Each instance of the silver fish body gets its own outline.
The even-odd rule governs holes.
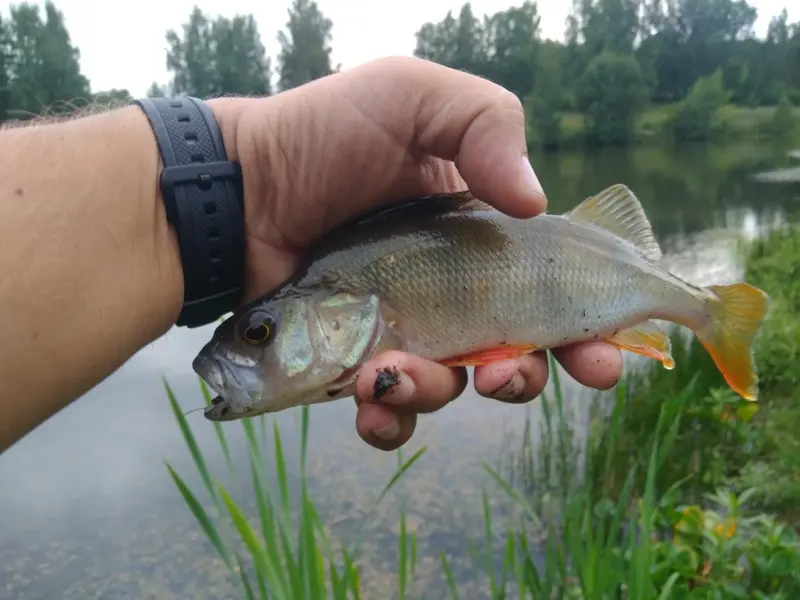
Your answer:
[[[592,196],[566,215],[545,214],[526,220],[509,217],[465,193],[426,198],[380,211],[334,231],[313,250],[302,268],[279,289],[241,309],[217,331],[194,365],[224,400],[207,412],[207,417],[223,420],[351,395],[357,367],[380,350],[395,348],[451,365],[485,364],[490,358],[590,340],[615,340],[620,347],[651,356],[671,366],[668,341],[651,319],[662,319],[686,326],[711,344],[722,306],[718,290],[695,287],[659,267],[661,252],[640,204],[627,187],[619,185]],[[269,313],[272,337],[265,345],[241,343],[242,324]],[[756,312],[766,309],[766,297],[761,291],[749,296]],[[233,376],[236,362],[250,365],[250,375]],[[752,376],[743,384],[752,393]],[[222,366],[208,370],[215,360]],[[310,326],[309,315],[318,315]]]

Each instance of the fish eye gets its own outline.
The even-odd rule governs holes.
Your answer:
[[[268,313],[261,311],[252,314],[242,319],[239,326],[241,336],[248,344],[256,346],[265,344],[272,338],[275,328],[275,322],[273,317]]]

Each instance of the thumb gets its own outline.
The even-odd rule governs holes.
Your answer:
[[[422,60],[413,59],[408,68],[410,73],[409,84],[416,86],[416,96],[419,100],[415,118],[416,144],[419,151],[456,162],[456,166],[472,192],[478,197],[510,215],[518,217],[532,217],[546,210],[547,202],[544,192],[527,156],[524,112],[521,102],[513,93],[485,79]]]

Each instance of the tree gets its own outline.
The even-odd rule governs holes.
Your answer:
[[[721,70],[717,69],[711,76],[699,78],[693,85],[687,97],[680,102],[675,113],[672,118],[672,126],[677,139],[682,140],[706,140],[711,138],[714,119],[718,112],[728,101],[731,93],[725,88]]]
[[[153,82],[146,92],[146,97],[151,98],[165,97],[168,95],[163,87],[155,82]]]
[[[452,11],[448,11],[444,19],[440,23],[425,22],[415,34],[416,44],[413,54],[417,57],[443,65],[451,67],[454,62],[455,37],[453,33],[455,26],[455,20]]]
[[[528,139],[530,143],[545,148],[553,148],[559,145],[561,137],[561,127],[563,103],[563,66],[564,58],[563,47],[553,42],[545,42],[539,52],[535,75],[536,81],[536,88],[526,96],[524,101]]]
[[[540,19],[536,3],[530,0],[526,0],[520,5],[485,17],[482,24],[476,17],[469,2],[463,5],[456,19],[450,11],[439,23],[426,23],[417,31],[414,55],[440,64],[484,77],[510,90],[520,97],[524,97],[532,89],[537,65],[536,55],[540,42]]]
[[[590,62],[579,83],[578,90],[578,106],[587,118],[587,135],[590,141],[599,144],[617,144],[630,142],[634,138],[636,117],[647,103],[647,87],[639,64],[634,56],[603,51]]]
[[[7,33],[8,39],[8,80],[11,91],[11,108],[30,114],[39,114],[43,112],[61,112],[65,107],[56,104],[62,102],[70,103],[65,109],[70,110],[75,106],[85,105],[90,99],[89,80],[80,72],[80,55],[78,49],[72,45],[62,14],[49,0],[45,5],[45,18],[43,22],[38,6],[26,3],[11,7]]]
[[[108,107],[115,108],[129,105],[133,100],[133,98],[127,89],[117,89],[116,88],[109,90],[92,94],[93,104],[97,106],[104,105]]]
[[[11,67],[11,62],[13,58],[9,32],[9,23],[0,16],[0,121],[6,120],[8,116],[8,112],[11,107],[12,97],[12,93],[9,76],[9,72]]]
[[[271,93],[271,66],[261,39],[255,19],[252,15],[243,16],[239,15],[231,19],[218,18],[212,25],[212,38],[214,42],[215,58],[215,70],[220,93],[267,95]]]
[[[474,15],[471,5],[468,1],[460,9],[458,18],[453,17],[452,11],[448,11],[444,19],[437,23],[426,22],[415,34],[416,39],[415,56],[455,69],[478,75],[485,75],[485,69],[488,61],[484,27]]]
[[[654,74],[653,99],[657,101],[673,101],[684,97],[693,83],[701,76],[709,76],[719,68],[725,68],[727,82],[743,87],[739,97],[746,97],[754,87],[749,66],[757,61],[751,46],[746,43],[753,38],[753,28],[757,15],[756,10],[745,0],[649,0],[643,12],[642,30],[644,35],[639,54]]]
[[[331,38],[332,22],[322,14],[314,0],[294,0],[289,12],[289,19],[286,26],[287,32],[279,31],[278,38],[281,48],[278,59],[279,65],[279,88],[285,90],[299,86],[332,73],[331,62]]]
[[[488,55],[484,72],[486,77],[522,97],[529,93],[533,87],[537,68],[537,53],[540,43],[540,19],[536,3],[526,0],[522,5],[498,12],[485,20],[484,26],[486,51]]]
[[[791,63],[793,26],[788,22],[788,14],[785,8],[779,15],[772,18],[769,24],[766,38],[760,46],[758,55],[753,62],[758,65],[758,69],[754,69],[761,98],[765,103],[774,104],[783,96],[786,88],[792,85],[793,71],[799,64],[794,67]]]
[[[792,104],[790,102],[786,94],[782,94],[775,109],[769,126],[771,133],[777,137],[781,137],[790,138],[793,134],[797,126]]]
[[[230,19],[221,16],[212,21],[196,6],[190,15],[188,22],[182,26],[182,36],[170,29],[165,36],[168,42],[167,69],[174,74],[171,82],[172,92],[176,94],[187,94],[204,98],[226,94],[249,95],[267,95],[271,93],[271,68],[254,17],[237,15]]]
[[[617,54],[629,54],[633,52],[635,42],[641,30],[640,13],[642,6],[642,0],[574,0],[567,24],[567,39],[572,55],[568,68],[574,77],[583,73],[591,60],[605,50]]]

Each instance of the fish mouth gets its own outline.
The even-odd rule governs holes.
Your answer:
[[[237,411],[232,410],[234,406],[240,406],[245,409],[237,412],[246,412],[253,400],[234,369],[227,365],[225,361],[213,358],[201,352],[193,362],[193,369],[208,385],[216,395],[204,412],[207,418],[215,420],[222,420],[228,413],[232,418]]]
[[[201,353],[194,360],[192,364],[193,369],[209,386],[216,394],[223,395],[224,391],[224,382],[222,366],[219,362]]]

